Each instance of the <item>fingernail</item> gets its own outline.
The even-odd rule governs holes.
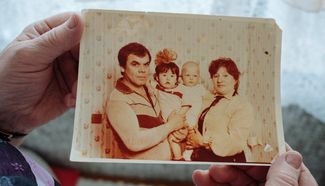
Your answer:
[[[199,178],[198,177],[199,175],[197,174],[201,174],[205,171],[203,170],[197,170],[199,169],[195,170],[194,171],[192,175],[192,179],[195,186],[197,186],[199,182]]]
[[[291,153],[287,154],[285,159],[287,163],[293,167],[293,168],[297,169],[301,166],[302,162],[302,158],[301,156],[297,154],[296,154]]]
[[[72,29],[76,27],[77,23],[76,19],[74,15],[73,15],[69,18],[68,23],[68,28]]]

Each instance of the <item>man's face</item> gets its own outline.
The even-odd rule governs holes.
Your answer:
[[[130,54],[127,59],[125,69],[124,76],[135,86],[141,86],[145,85],[148,79],[149,73],[149,67],[150,63],[148,54],[147,53],[144,57],[140,57],[133,54]]]

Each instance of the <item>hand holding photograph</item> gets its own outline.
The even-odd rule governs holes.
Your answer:
[[[270,19],[158,13],[100,10],[84,10],[82,14],[85,21],[85,28],[80,45],[79,74],[73,138],[70,161],[99,162],[152,163],[199,163],[261,165],[269,164],[277,154],[285,152],[280,99],[280,77],[281,31],[274,20]]]

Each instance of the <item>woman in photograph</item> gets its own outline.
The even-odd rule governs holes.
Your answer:
[[[238,94],[239,81],[240,73],[234,61],[229,58],[219,58],[211,62],[209,66],[209,71],[213,84],[214,95],[205,99],[204,108],[199,118],[198,124],[198,128],[189,132],[187,139],[187,148],[194,149],[191,159],[193,161],[226,162],[246,162],[246,158],[244,152],[244,147],[247,143],[247,139],[252,125],[254,121],[254,116],[251,104]]]
[[[151,56],[147,48],[138,43],[129,43],[120,49],[118,56],[119,63],[123,77],[118,80],[114,89],[110,96],[107,109],[108,119],[113,129],[121,156],[111,158],[128,159],[163,160],[171,160],[172,156],[169,144],[167,138],[170,133],[184,127],[185,118],[185,114],[180,114],[174,113],[169,116],[166,122],[162,119],[160,105],[159,107],[157,96],[154,91],[150,91],[150,87],[146,86],[150,75],[149,68]],[[185,139],[187,133],[182,136]]]

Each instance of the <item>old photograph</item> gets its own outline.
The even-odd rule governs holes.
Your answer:
[[[81,13],[85,21],[85,29],[81,40],[77,99],[73,138],[70,160],[75,161],[98,162],[157,163],[209,163],[259,165],[269,164],[276,155],[285,151],[281,113],[280,90],[281,30],[273,19],[179,14],[102,10],[85,10]]]

